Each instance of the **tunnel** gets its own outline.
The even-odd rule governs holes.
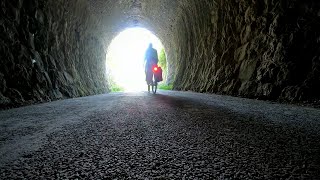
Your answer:
[[[162,41],[167,53],[168,65],[168,72],[167,83],[172,84],[175,90],[213,93],[260,99],[293,102],[319,101],[320,92],[319,29],[319,18],[320,14],[318,1],[286,0],[277,1],[269,0],[240,0],[236,1],[210,0],[199,1],[184,0],[180,1],[164,0],[158,1],[138,0],[118,1],[104,0],[76,0],[68,1],[60,0],[56,1],[32,0],[3,0],[1,4],[1,36],[0,103],[1,107],[17,106],[61,99],[85,96],[109,92],[104,64],[109,44],[116,35],[127,28],[136,27],[146,28],[152,32]]]
[[[0,179],[320,179],[320,32],[320,0],[83,0],[0,0]],[[113,41],[123,32],[135,28],[144,29],[158,38],[165,50],[166,64],[164,84],[173,89],[148,92],[146,83],[142,92],[112,92],[108,61]],[[123,48],[120,53],[126,54],[130,49]]]

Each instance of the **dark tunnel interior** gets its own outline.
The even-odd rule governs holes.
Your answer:
[[[192,179],[320,179],[320,0],[0,0],[0,179]],[[113,92],[113,80],[109,72],[115,62],[108,59],[118,35],[130,29],[143,29],[150,34],[136,39],[131,47],[122,45],[118,53],[128,55],[138,45],[137,41],[153,35],[162,47],[161,53],[166,60],[162,61],[165,71],[163,84],[169,87],[168,91],[159,88],[155,91],[158,81],[152,82],[152,91],[147,91],[148,72],[153,76],[152,68],[140,64],[141,72],[143,92]],[[120,68],[131,82],[136,82],[131,69],[136,66],[120,62]],[[156,50],[143,48],[141,61],[149,61],[144,56],[149,52],[157,58]],[[131,44],[124,39],[125,45]],[[135,59],[127,56],[128,61]]]
[[[168,72],[167,81],[176,90],[213,93],[261,99],[303,103],[320,101],[320,2],[316,0],[305,1],[301,0],[239,0],[235,1],[213,0],[196,1],[192,0],[159,0],[155,1],[147,0],[70,0],[1,0],[0,18],[0,57],[1,61],[0,72],[0,108],[13,107],[61,99],[85,96],[109,92],[105,64],[108,47],[113,38],[120,32],[129,27],[142,27],[149,30],[159,37],[166,50],[168,62]]]

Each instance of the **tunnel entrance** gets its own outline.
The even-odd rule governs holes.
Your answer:
[[[144,69],[144,55],[149,43],[152,43],[154,48],[158,50],[158,54],[163,51],[163,46],[159,39],[151,32],[149,30],[142,28],[128,28],[120,33],[114,38],[109,46],[106,59],[106,67],[109,79],[109,86],[113,92],[122,91],[141,91],[146,90],[145,76]]]

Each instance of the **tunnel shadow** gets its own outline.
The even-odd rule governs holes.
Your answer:
[[[192,106],[196,106],[201,107],[206,105],[195,101],[194,101],[186,99],[178,98],[180,97],[175,97],[163,94],[156,93],[158,94],[148,94],[153,98],[151,99],[167,105],[171,107],[182,108],[189,106],[188,107],[192,105]]]
[[[318,141],[319,137],[319,133],[314,134],[303,128],[296,126],[292,123],[288,124],[284,123],[276,123],[262,116],[250,114],[241,114],[225,107],[210,105],[203,102],[182,97],[175,97],[163,94],[152,95],[154,101],[173,107],[175,111],[183,111],[178,115],[172,117],[177,117],[176,122],[170,122],[171,127],[177,131],[177,139],[183,139],[179,142],[182,146],[189,144],[198,148],[207,148],[208,143],[217,145],[216,151],[225,153],[220,158],[227,160],[233,160],[235,165],[239,165],[242,159],[246,159],[250,165],[267,163],[271,167],[276,167],[283,168],[289,161],[298,166],[302,161],[300,157],[304,157],[314,164],[311,167],[319,167],[320,157],[318,154],[320,142]],[[310,168],[310,173],[315,173],[312,168]],[[258,168],[261,171],[265,171]]]
[[[236,112],[233,110],[224,106],[214,105],[210,105],[203,101],[198,100],[190,98],[184,97],[180,97],[172,95],[161,94],[161,92],[159,93],[153,94],[149,93],[149,96],[152,97],[152,100],[158,101],[161,103],[167,104],[168,105],[172,107],[183,108],[192,108],[193,109],[206,110],[208,113],[210,110],[215,111],[219,111],[224,113],[225,114],[231,114],[236,116],[240,116],[244,115],[239,112]]]

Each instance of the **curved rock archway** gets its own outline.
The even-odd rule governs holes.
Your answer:
[[[169,70],[171,76],[168,77],[168,82],[173,82],[173,77],[175,70],[173,62],[175,58],[173,47],[174,47],[174,28],[176,20],[180,15],[179,4],[182,2],[166,0],[156,1],[137,0],[129,1],[115,1],[93,0],[89,1],[90,11],[95,18],[99,19],[100,24],[102,29],[102,33],[104,36],[105,41],[105,45],[109,45],[111,41],[118,33],[127,28],[134,27],[140,27],[145,28],[149,30],[157,36],[163,44],[167,51],[168,59],[173,59],[170,61]]]
[[[319,11],[320,3],[316,0],[306,2],[301,0],[285,0],[280,2],[271,0],[240,0],[236,1],[208,0],[199,1],[187,0],[176,1],[172,0],[74,0],[70,1],[58,0],[3,0],[1,4],[1,14],[0,29],[1,35],[0,100],[0,106],[16,105],[47,101],[69,97],[75,97],[107,92],[105,69],[103,65],[108,45],[117,33],[128,27],[143,27],[148,29],[160,38],[165,47],[169,64],[169,73],[168,80],[178,90],[190,90],[200,92],[210,92],[265,99],[280,99],[292,101],[319,100],[320,91],[318,87],[320,74],[320,46]]]

